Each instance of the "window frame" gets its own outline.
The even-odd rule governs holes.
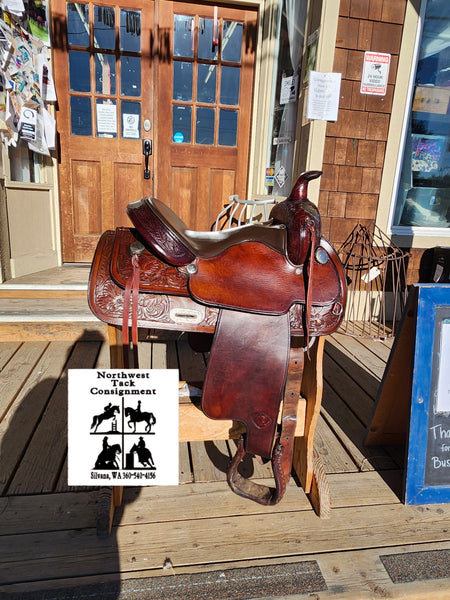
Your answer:
[[[393,224],[401,178],[409,125],[411,117],[413,97],[420,49],[428,0],[422,0],[417,22],[413,53],[411,57],[411,66],[403,112],[403,116],[393,183],[391,192],[387,225],[388,233],[397,238],[399,243],[405,245],[405,242],[414,247],[432,247],[439,244],[439,240],[445,240],[450,238],[450,228],[397,225]],[[409,33],[404,31],[403,42]],[[386,148],[386,157],[389,153],[389,143]],[[391,124],[395,114],[393,109],[391,116]],[[380,201],[382,196],[380,191]]]

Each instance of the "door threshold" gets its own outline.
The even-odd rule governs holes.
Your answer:
[[[63,290],[82,291],[87,290],[91,263],[66,263],[61,266],[56,267],[8,280],[0,284],[0,290]]]

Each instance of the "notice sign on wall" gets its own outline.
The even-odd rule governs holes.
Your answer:
[[[391,55],[389,54],[366,51],[364,55],[363,67],[360,92],[364,94],[383,96],[386,95],[388,78],[391,59]]]
[[[178,371],[169,369],[126,369],[72,369],[68,374],[68,485],[108,485],[178,485]]]

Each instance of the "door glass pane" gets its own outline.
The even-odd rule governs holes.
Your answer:
[[[115,11],[113,7],[94,6],[94,47],[111,50],[115,49]]]
[[[121,101],[121,111],[122,119],[121,123],[122,129],[122,138],[135,139],[140,139],[140,102],[125,101]]]
[[[401,175],[397,195],[393,226],[416,227],[450,228],[450,77],[449,73],[450,57],[450,3],[446,0],[437,0],[427,3],[413,94],[413,101],[406,135]]]
[[[215,111],[211,108],[207,108],[199,107],[197,109],[196,132],[196,144],[204,144],[213,145],[214,141],[214,121]]]
[[[223,24],[222,58],[225,61],[236,62],[240,62],[241,58],[243,24],[229,21],[225,21]]]
[[[141,92],[141,61],[140,57],[126,56],[121,56],[121,96],[140,96]]]
[[[237,136],[237,111],[224,110],[220,109],[219,126],[219,145],[236,146]]]
[[[121,9],[120,14],[120,50],[131,52],[140,52],[141,48],[141,16],[139,11]]]
[[[92,131],[91,99],[88,97],[77,97],[73,96],[70,98],[71,118],[71,131],[73,135],[92,136]]]
[[[67,34],[69,46],[77,46],[88,47],[90,44],[88,4],[70,3],[67,4]]]
[[[69,74],[70,90],[78,92],[91,92],[90,81],[90,71],[89,62],[90,56],[88,52],[71,50],[69,53]]]
[[[217,58],[217,47],[213,47],[213,19],[200,18],[199,21],[198,50],[198,58],[203,59],[212,60]]]
[[[96,86],[96,93],[110,95],[114,95],[116,92],[116,70],[115,55],[100,54],[95,54],[95,64]]]
[[[194,44],[195,22],[193,17],[181,15],[174,15],[174,56],[193,57],[194,53]]]
[[[213,65],[198,64],[197,94],[197,101],[207,103],[215,103],[216,87],[216,79],[217,67]]]
[[[222,67],[220,102],[223,104],[234,105],[238,105],[239,101],[240,72],[240,67],[227,67]]]
[[[179,143],[191,143],[191,106],[173,106],[173,141]]]
[[[173,99],[178,100],[191,101],[192,99],[193,64],[188,62],[176,61],[173,67]]]
[[[96,105],[97,137],[102,137],[113,138],[117,137],[117,111],[116,102],[110,100],[106,101],[102,100],[97,100]]]

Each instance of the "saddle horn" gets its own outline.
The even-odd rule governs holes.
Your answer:
[[[270,217],[274,224],[281,224],[286,225],[288,241],[288,249],[287,251],[289,259],[292,263],[299,266],[304,264],[307,260],[311,244],[311,238],[314,237],[315,242],[319,243],[321,236],[321,221],[319,212],[316,206],[307,198],[308,184],[311,181],[321,176],[322,171],[315,170],[302,173],[298,178],[288,198],[274,207],[270,213]]]

